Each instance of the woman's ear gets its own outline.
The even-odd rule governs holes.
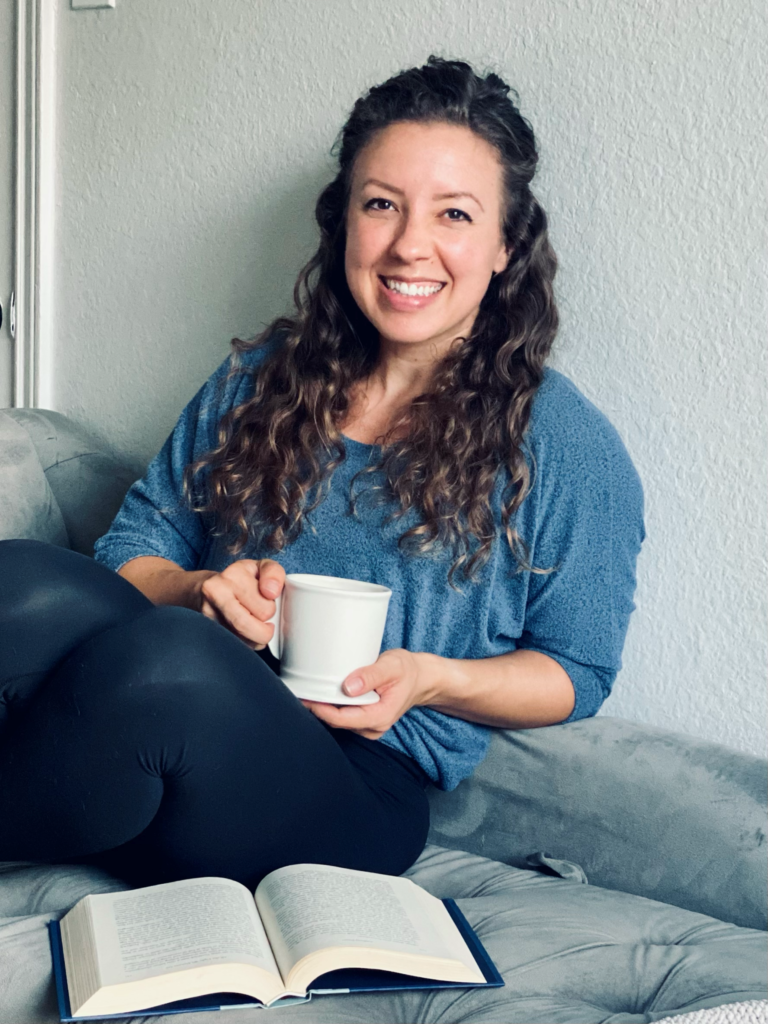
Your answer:
[[[500,250],[493,267],[492,277],[506,269],[513,251],[505,246],[500,249]]]

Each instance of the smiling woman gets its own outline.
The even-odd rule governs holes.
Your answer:
[[[359,98],[340,136],[338,176],[322,192],[315,208],[321,235],[319,249],[298,277],[296,317],[277,319],[256,342],[235,343],[236,354],[252,354],[283,339],[260,367],[252,400],[232,412],[229,437],[185,471],[188,486],[197,472],[211,474],[200,512],[209,512],[234,535],[233,552],[242,550],[260,528],[275,552],[297,538],[336,468],[347,456],[343,438],[379,445],[384,487],[395,499],[397,519],[418,511],[420,520],[402,532],[400,547],[425,554],[436,549],[454,553],[449,582],[459,574],[470,580],[487,561],[500,524],[520,567],[528,566],[525,544],[513,521],[531,483],[523,439],[559,321],[551,287],[557,263],[548,239],[546,216],[529,188],[538,160],[533,131],[509,98],[509,88],[495,73],[479,78],[467,64],[432,58],[425,67],[403,72]],[[503,500],[491,500],[502,466],[508,471]],[[252,427],[247,436],[237,428],[240,421]],[[242,372],[236,357],[231,371]]]
[[[423,849],[428,827],[427,783],[452,790],[485,756],[492,727],[533,727],[594,715],[609,692],[618,671],[635,588],[635,564],[643,534],[641,485],[622,443],[608,422],[565,377],[544,367],[559,323],[551,286],[556,267],[544,213],[529,188],[538,161],[534,137],[498,75],[478,76],[467,63],[431,58],[425,66],[402,72],[358,99],[340,137],[338,174],[318,198],[319,249],[298,277],[295,314],[277,320],[256,340],[241,343],[191,401],[143,479],[132,487],[109,532],[96,545],[97,564],[20,543],[0,549],[0,579],[11,581],[0,617],[16,659],[3,686],[28,709],[12,736],[0,797],[3,859],[95,857],[138,881],[218,874],[253,883],[278,866],[306,860],[398,874]],[[343,707],[297,700],[261,657],[287,572],[342,577],[383,585],[392,592],[380,656],[342,681],[348,697],[376,690],[377,702]]]

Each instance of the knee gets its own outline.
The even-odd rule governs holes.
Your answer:
[[[60,552],[67,550],[51,544],[33,540],[18,539],[0,541],[0,579],[3,585],[2,593],[6,603],[16,603],[28,594],[44,590],[52,569],[60,560]]]
[[[91,638],[121,622],[130,621],[154,606],[132,585],[105,567],[82,555],[53,545],[27,540],[0,541],[0,686],[23,680],[23,691],[27,696],[70,654]],[[14,694],[20,699],[22,694],[14,688]]]
[[[264,722],[272,722],[297,700],[252,650],[225,629],[195,611],[173,607],[157,607],[131,622],[108,629],[77,649],[56,674],[55,683],[67,697],[68,714],[80,717],[93,729],[108,732],[118,727],[122,735],[138,737],[145,750],[176,743],[197,743],[238,742],[235,737],[253,737]]]
[[[231,690],[241,691],[245,687],[252,687],[254,676],[276,678],[251,649],[224,628],[191,609],[160,605],[131,621],[109,629],[78,650],[77,659],[82,665],[89,661],[88,676],[97,675],[97,664],[102,666],[101,678],[108,681],[109,689],[128,688],[138,700],[195,700],[215,692],[220,700]]]
[[[29,539],[11,539],[0,541],[0,565],[6,585],[14,584],[18,586],[43,582],[51,576],[74,568],[83,562],[93,561],[85,556],[55,544]]]
[[[120,616],[138,614],[151,607],[151,602],[126,580],[89,557],[55,545],[31,540],[8,540],[0,542],[0,578],[2,585],[0,608],[20,616],[33,612],[39,614],[53,608],[59,616],[81,620],[92,618],[96,628],[104,628]]]

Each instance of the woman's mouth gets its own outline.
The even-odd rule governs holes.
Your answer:
[[[424,280],[416,281],[411,281],[383,276],[379,276],[381,300],[388,309],[398,312],[405,312],[419,310],[433,303],[445,287],[445,282]]]
[[[440,282],[414,282],[410,283],[399,279],[382,277],[381,278],[387,289],[402,295],[411,296],[429,296],[435,294],[443,288],[444,284]]]

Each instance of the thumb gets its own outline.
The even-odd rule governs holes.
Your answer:
[[[359,696],[364,693],[374,690],[383,680],[378,677],[382,674],[376,670],[376,665],[371,665],[364,668],[353,671],[345,680],[342,686],[343,692],[349,696]]]

